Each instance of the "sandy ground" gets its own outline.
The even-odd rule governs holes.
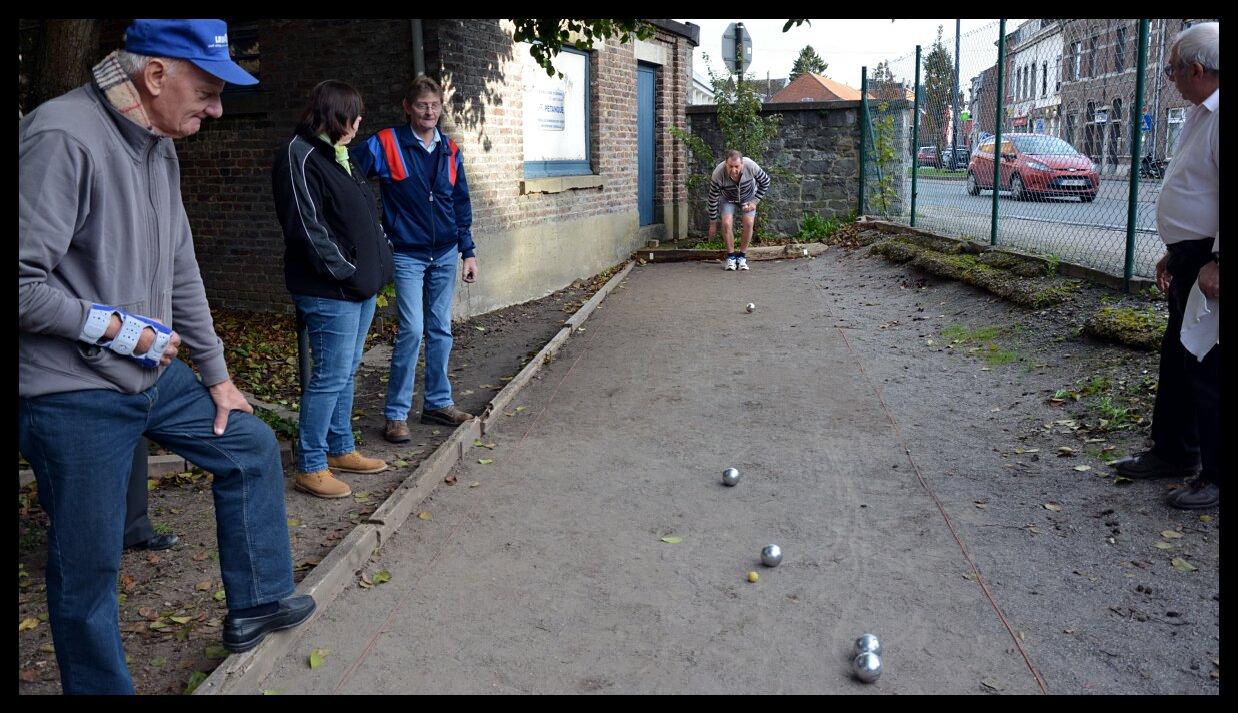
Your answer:
[[[723,273],[715,263],[650,264],[635,271],[510,411],[458,471],[459,486],[438,489],[364,572],[390,571],[387,584],[347,590],[314,622],[260,688],[288,693],[581,692],[1034,693],[1144,693],[1217,692],[1218,515],[1174,512],[1159,502],[1165,482],[1114,485],[1100,459],[1141,446],[1139,431],[1123,431],[1087,444],[1074,424],[1086,417],[1046,402],[1053,392],[1100,372],[1136,381],[1156,356],[1079,340],[1067,319],[1005,305],[967,286],[936,282],[862,254],[832,250],[820,259],[757,263],[749,273]],[[1016,358],[991,365],[940,337],[950,325],[1004,327],[1002,340]],[[872,687],[849,678],[849,643],[865,630],[884,641],[886,674]],[[776,570],[758,564],[759,549],[776,541],[787,554]],[[717,477],[729,465],[745,473],[739,487],[724,488]],[[321,667],[306,663],[313,649],[329,651]],[[1173,557],[1188,560],[1195,571],[1177,571]],[[1075,457],[1056,457],[1059,446],[1076,447]]]

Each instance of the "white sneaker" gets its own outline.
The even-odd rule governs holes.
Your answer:
[[[737,260],[738,270],[749,270],[748,261],[747,263],[746,257],[741,256]]]
[[[724,270],[730,270],[732,271],[737,269],[737,260],[733,257],[728,257],[724,266]]]

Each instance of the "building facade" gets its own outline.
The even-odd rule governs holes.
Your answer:
[[[564,51],[554,62],[566,78],[552,80],[530,60],[527,46],[513,42],[514,24],[500,19],[271,19],[229,22],[233,53],[261,79],[254,88],[228,88],[223,96],[224,116],[176,145],[182,165],[183,194],[209,299],[216,306],[261,310],[291,311],[282,273],[283,240],[271,199],[270,172],[273,149],[290,135],[311,88],[323,79],[338,78],[356,86],[367,103],[358,141],[381,128],[406,121],[399,103],[406,83],[420,70],[444,84],[446,97],[440,128],[461,147],[470,188],[481,279],[472,285],[458,284],[454,317],[461,318],[538,298],[618,263],[651,238],[668,239],[684,235],[687,225],[687,151],[669,135],[670,126],[682,126],[692,81],[691,56],[700,29],[668,20],[650,20],[657,32],[649,41],[597,43],[593,52]],[[118,47],[128,20],[108,20],[101,33],[105,52]]]
[[[1060,90],[1061,86],[1059,66],[1062,54],[1062,35],[1060,21],[1055,19],[1030,19],[1007,35],[1005,96],[1010,129],[1017,132],[1027,132],[1059,136],[1060,118]]]

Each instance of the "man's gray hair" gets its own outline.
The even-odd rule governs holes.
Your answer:
[[[736,159],[741,159],[743,154],[739,150],[731,149],[727,153],[726,161],[730,161]]]
[[[178,70],[183,60],[172,58],[147,56],[123,50],[118,50],[117,57],[122,69],[130,79],[135,79],[142,73],[149,62],[154,59],[160,59],[168,68],[168,72],[174,72]]]
[[[1171,52],[1176,47],[1179,64],[1188,65],[1198,62],[1208,71],[1219,72],[1219,22],[1207,22],[1191,26],[1178,34],[1171,45]]]

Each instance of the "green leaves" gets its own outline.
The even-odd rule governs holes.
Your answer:
[[[488,465],[494,463],[493,459],[488,459],[484,458],[478,460],[478,463],[484,465]]]
[[[682,537],[675,535],[661,537],[661,541],[668,544],[680,544],[682,541]]]
[[[226,658],[231,654],[224,646],[217,644],[206,646],[205,653],[206,657],[211,660],[221,660]]]
[[[654,27],[641,19],[511,19],[516,28],[513,37],[516,42],[526,42],[530,44],[529,53],[534,60],[551,77],[564,76],[553,67],[553,60],[560,52],[566,43],[582,50],[591,50],[597,40],[605,40],[615,37],[622,43],[627,43],[635,39],[647,40],[653,37],[656,31]],[[583,39],[571,40],[573,34],[583,35]]]
[[[199,671],[194,671],[190,676],[188,680],[185,692],[186,695],[192,694],[201,683],[205,681],[208,677],[206,673]]]
[[[387,582],[391,580],[391,573],[385,569],[376,571],[372,578],[375,585]]]
[[[319,648],[311,651],[308,658],[308,662],[311,669],[315,669],[323,665],[327,656],[330,652],[330,650],[325,648]]]

